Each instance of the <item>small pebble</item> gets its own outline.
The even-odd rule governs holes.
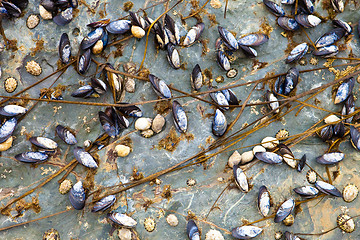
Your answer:
[[[40,20],[39,16],[34,14],[30,14],[32,15],[29,15],[27,19],[26,24],[29,29],[33,29],[39,24]]]
[[[35,76],[37,76],[41,74],[42,70],[41,66],[36,62],[34,60],[30,60],[32,61],[27,62],[25,68],[27,72]]]
[[[96,55],[101,53],[103,49],[103,43],[101,39],[99,40],[98,40],[92,48],[92,53]]]
[[[10,136],[6,141],[0,144],[0,152],[2,152],[8,150],[12,145],[13,140],[13,136]]]
[[[7,78],[4,82],[4,85],[6,92],[11,93],[15,91],[17,87],[18,84],[16,79],[12,77]]]
[[[143,130],[148,130],[151,126],[152,120],[150,118],[146,118],[143,117],[139,118],[135,121],[135,129],[138,130],[145,131]]]
[[[143,36],[147,33],[140,27],[138,26],[134,26],[134,24],[131,28],[131,32],[133,35],[135,37],[139,39],[143,37],[145,37]]]
[[[228,162],[229,167],[233,168],[234,165],[238,165],[241,161],[241,156],[238,151],[234,151],[232,155],[229,157]]]
[[[256,154],[254,153],[261,152],[266,152],[266,150],[263,146],[259,145],[258,145],[254,147],[253,150],[252,149],[254,155]]]
[[[206,233],[205,240],[224,240],[224,238],[220,231],[212,229],[210,230]]]
[[[66,180],[62,181],[59,187],[59,191],[61,194],[65,194],[69,192],[72,187],[72,183],[71,180],[65,179]]]
[[[331,124],[340,120],[340,118],[335,115],[330,115],[324,119],[324,122],[327,124]]]
[[[250,151],[248,151],[241,154],[241,164],[245,164],[253,160],[254,156],[254,154],[252,150]]]
[[[261,145],[265,148],[268,149],[272,149],[276,147],[279,143],[279,140],[275,139],[277,138],[271,137],[266,137],[261,141]]]
[[[131,150],[130,147],[123,145],[120,144],[115,147],[115,152],[116,152],[118,157],[124,157],[128,156]]]
[[[167,223],[171,226],[174,227],[178,225],[178,217],[177,219],[176,215],[172,214],[169,214],[166,219]]]
[[[125,228],[121,228],[120,230],[119,228],[118,235],[119,239],[122,240],[131,240],[132,238],[132,234],[130,230]]]
[[[165,119],[162,115],[158,114],[157,114],[155,118],[153,119],[151,129],[156,133],[160,133],[162,130],[165,124]]]
[[[39,5],[39,13],[41,17],[45,20],[49,20],[52,19],[52,14],[48,11],[41,5]]]

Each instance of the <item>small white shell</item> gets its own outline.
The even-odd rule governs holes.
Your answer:
[[[229,167],[233,168],[234,165],[238,165],[241,161],[242,157],[241,159],[241,156],[238,151],[234,151],[232,155],[229,157],[228,162]]]
[[[48,11],[41,5],[39,5],[39,11],[40,15],[44,20],[48,20],[52,19],[52,14]]]
[[[254,154],[252,150],[250,151],[248,151],[241,154],[241,164],[245,164],[253,160],[254,156]]]
[[[261,152],[266,152],[266,150],[263,146],[259,145],[258,145],[254,147],[253,150],[252,149],[254,155],[256,154],[254,153]]]
[[[165,119],[162,115],[158,114],[157,114],[155,118],[153,120],[152,125],[151,127],[154,132],[157,133],[161,132],[165,124]]]
[[[220,231],[212,229],[210,230],[206,233],[205,240],[224,240],[224,238]]]
[[[42,70],[41,66],[36,62],[34,60],[30,60],[32,61],[27,62],[25,68],[27,72],[35,76],[37,76],[41,74]]]
[[[122,240],[131,240],[132,238],[132,234],[130,230],[126,228],[121,228],[120,230],[119,228],[118,235],[119,239]]]
[[[69,192],[72,187],[72,183],[71,180],[67,179],[63,180],[65,181],[62,181],[59,187],[59,191],[61,194],[65,194]]]
[[[131,33],[132,33],[134,37],[139,38],[139,39],[143,37],[146,33],[141,27],[137,26],[134,26],[134,24],[131,28]]]
[[[324,122],[327,124],[333,124],[333,123],[338,121],[341,119],[335,115],[330,115],[324,119]]]
[[[178,217],[177,219],[176,215],[172,214],[169,214],[166,219],[166,220],[169,225],[174,227],[178,225]]]
[[[342,195],[345,202],[351,202],[355,200],[359,192],[357,186],[353,184],[349,184],[344,187]]]
[[[152,120],[150,118],[146,118],[142,117],[143,118],[138,118],[135,123],[135,129],[138,130],[144,131],[145,130],[149,129],[151,126]]]
[[[128,156],[131,150],[131,148],[125,145],[122,145],[120,144],[116,146],[115,149],[116,152],[119,157],[124,157]]]
[[[297,162],[294,158],[294,157],[289,154],[284,154],[283,157],[283,159],[290,167],[295,168],[296,168],[297,164]]]
[[[266,137],[261,141],[261,145],[265,148],[268,149],[272,149],[276,147],[279,143],[279,140],[275,139],[277,138],[271,137]]]
[[[316,171],[310,170],[308,170],[308,172],[306,174],[307,181],[312,184],[314,184],[317,180],[317,176],[315,172]]]

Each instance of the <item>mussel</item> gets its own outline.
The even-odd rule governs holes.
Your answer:
[[[199,39],[205,27],[205,24],[201,22],[192,27],[187,34],[184,40],[183,45],[187,47],[188,46],[192,44]]]
[[[294,192],[306,198],[312,198],[316,196],[319,192],[318,189],[315,188],[311,186],[304,186],[302,187],[298,187],[293,189]]]
[[[245,55],[250,58],[254,58],[257,57],[257,51],[251,47],[243,45],[239,45],[240,48]]]
[[[339,52],[339,50],[337,46],[335,45],[329,45],[331,46],[327,46],[316,49],[318,50],[313,51],[313,55],[320,57],[327,58],[332,57],[338,54]]]
[[[56,130],[56,132],[60,139],[64,141],[66,143],[70,145],[73,145],[77,143],[76,137],[75,137],[73,133],[72,133],[66,128],[61,125],[57,125]]]
[[[90,85],[91,83],[91,86],[96,93],[100,94],[104,94],[106,92],[107,88],[106,83],[100,79],[96,78],[91,78]]]
[[[334,136],[341,138],[345,135],[345,127],[343,122],[340,122],[334,125],[333,126]]]
[[[131,28],[131,21],[127,20],[117,20],[112,22],[111,22],[106,26],[106,30],[110,33],[115,34],[123,34],[130,30]]]
[[[234,238],[241,239],[249,239],[254,238],[259,235],[262,231],[262,229],[258,227],[249,225],[244,225],[246,226],[237,227],[232,230],[232,235]]]
[[[294,235],[294,234],[287,231],[286,230],[284,234],[285,236],[285,240],[301,240],[298,236]]]
[[[275,153],[271,152],[256,152],[255,155],[256,158],[266,163],[271,164],[278,164],[282,163],[283,158],[279,155]]]
[[[137,222],[132,218],[124,214],[123,214],[116,212],[111,212],[113,213],[109,213],[108,217],[111,221],[117,225],[118,225],[125,228],[134,228],[137,224]]]
[[[290,68],[285,76],[280,76],[275,83],[274,87],[275,93],[283,95],[288,96],[293,89],[297,86],[299,77],[299,71],[295,68]]]
[[[288,31],[295,31],[299,29],[300,27],[296,20],[292,18],[284,16],[277,18],[277,22],[279,26]]]
[[[300,0],[300,4],[301,2],[302,4],[307,12],[307,13],[312,14],[314,12],[314,8],[312,0]]]
[[[81,98],[87,98],[91,97],[94,93],[95,92],[93,87],[90,85],[85,85],[83,86],[82,86],[77,89],[73,92],[71,94],[72,97]]]
[[[316,40],[315,45],[317,48],[321,48],[327,46],[332,45],[345,36],[346,32],[347,31],[343,28],[336,28],[327,32],[319,38]]]
[[[96,202],[91,211],[93,212],[104,211],[110,207],[115,203],[116,199],[115,195],[110,195],[101,199],[100,201]]]
[[[78,181],[71,189],[69,193],[69,198],[71,205],[75,208],[73,209],[79,210],[83,209],[85,205],[86,196],[85,195],[85,191],[84,189],[81,181]]]
[[[234,165],[233,168],[233,173],[236,185],[240,188],[239,189],[245,192],[248,192],[249,190],[249,186],[247,178],[245,174],[241,168],[237,165]]]
[[[69,63],[71,55],[71,47],[69,39],[67,33],[63,33],[61,36],[58,51],[59,49],[59,56],[62,63],[67,64]]]
[[[85,50],[91,47],[99,40],[103,37],[105,31],[104,30],[102,27],[98,27],[89,33],[82,41],[80,45],[80,48],[83,50]]]
[[[7,13],[10,17],[16,17],[16,18],[20,17],[20,16],[22,12],[20,8],[13,3],[9,2],[4,2],[6,1],[2,2],[2,6],[6,9]]]
[[[221,91],[224,95],[230,106],[231,105],[238,105],[239,103],[239,101],[236,96],[234,92],[230,89],[223,89],[225,90],[221,90]]]
[[[13,118],[6,120],[0,128],[0,143],[2,143],[8,139],[12,134],[14,131],[17,124],[17,120],[14,116]]]
[[[331,3],[335,11],[340,13],[344,11],[344,1],[342,0],[331,0]]]
[[[228,57],[226,56],[224,51],[220,50],[218,50],[217,53],[217,61],[220,66],[223,70],[227,71],[231,69],[230,63]]]
[[[290,215],[293,210],[295,206],[295,202],[294,199],[290,198],[283,203],[282,204],[276,213],[274,220],[275,223],[278,223],[282,221],[288,216]]]
[[[301,158],[297,166],[297,171],[300,172],[301,172],[306,164],[306,159],[307,161],[306,154],[304,154]]]
[[[321,164],[329,165],[330,164],[334,164],[339,162],[343,160],[345,156],[345,154],[340,152],[330,152],[332,153],[327,153],[323,155],[316,158],[316,161]]]
[[[174,20],[167,14],[165,16],[165,30],[168,36],[169,40],[172,44],[177,45],[180,43],[180,37],[179,30]]]
[[[172,109],[174,123],[176,128],[180,133],[184,133],[187,131],[188,123],[187,117],[185,112],[183,108],[178,101],[174,100],[173,102]]]
[[[23,153],[17,154],[15,157],[16,160],[26,163],[38,163],[46,161],[48,159],[48,155],[46,153],[40,152],[25,152]]]
[[[239,45],[255,47],[261,45],[265,43],[269,40],[269,38],[266,34],[260,33],[254,33],[245,36],[239,39],[238,42]]]
[[[301,14],[299,14],[295,16],[295,20],[301,25],[306,28],[310,28],[315,27],[321,23],[321,19],[313,15]]]
[[[88,49],[82,54],[81,54],[79,59],[77,67],[78,71],[80,74],[84,74],[89,68],[91,61],[91,51],[92,50]]]
[[[292,62],[300,60],[307,52],[309,47],[308,47],[307,43],[302,43],[298,45],[297,45],[290,53],[286,59],[285,63],[286,62],[288,64]]]
[[[360,133],[359,129],[354,127],[355,126],[350,126],[350,141],[355,149],[360,151]]]
[[[175,69],[179,69],[181,65],[180,62],[180,58],[178,50],[175,47],[172,43],[168,43],[167,46],[167,58],[170,65]]]
[[[218,26],[218,31],[223,42],[230,50],[234,51],[238,50],[239,47],[238,42],[232,33],[230,32],[226,29],[220,26]]]
[[[110,19],[103,19],[98,21],[97,21],[89,23],[89,24],[86,25],[93,28],[103,27],[105,27],[110,23]]]
[[[330,184],[319,180],[315,182],[315,187],[322,192],[328,195],[331,195],[337,197],[342,197],[342,195],[340,191],[337,188]]]
[[[267,91],[265,95],[266,99],[266,100],[270,102],[269,104],[268,104],[271,110],[276,114],[280,112],[278,99],[276,97],[273,93],[268,90]]]
[[[270,12],[276,16],[283,16],[285,15],[285,11],[277,4],[276,3],[269,0],[263,0],[263,2],[265,5],[270,11]]]
[[[211,92],[209,95],[214,102],[219,105],[222,110],[227,110],[230,108],[228,107],[229,103],[226,97],[221,91],[216,91],[218,92]]]
[[[196,91],[200,90],[203,85],[203,78],[201,69],[199,65],[200,64],[196,64],[193,70],[192,69],[191,78],[191,84],[192,88]]]
[[[114,102],[117,103],[121,102],[125,96],[124,83],[124,81],[122,77],[118,74],[107,70],[106,73],[108,83],[112,92]],[[108,62],[107,67],[108,67],[114,70],[114,67],[110,64]]]
[[[171,91],[165,82],[159,78],[151,74],[148,75],[150,76],[148,76],[153,88],[153,89],[158,96],[162,98],[171,98],[172,96]]]
[[[352,114],[355,110],[354,97],[352,93],[350,93],[350,94],[346,100],[344,106],[343,106],[341,114],[345,116],[346,115]],[[347,123],[351,123],[353,118],[354,117],[350,117],[343,120]]]
[[[266,187],[267,186],[262,186],[259,188],[258,199],[258,208],[261,214],[265,217],[269,214],[270,210],[271,204],[270,194]]]
[[[212,131],[214,135],[219,137],[223,136],[226,131],[227,127],[227,121],[225,115],[218,109],[216,109],[215,115],[212,124]]]
[[[334,20],[331,22],[335,25],[334,26],[341,28],[342,28],[346,31],[345,36],[347,36],[352,33],[353,30],[351,26],[347,23],[339,19],[338,20]]]
[[[342,82],[340,86],[339,86],[335,96],[334,103],[337,104],[342,102],[346,100],[352,92],[353,86],[354,88],[355,80],[353,77],[350,77]]]
[[[187,233],[189,240],[200,240],[200,233],[198,228],[195,222],[193,221],[195,220],[190,219],[187,224],[186,230],[187,228]]]
[[[53,150],[57,148],[58,146],[58,144],[56,142],[49,138],[43,137],[30,137],[29,140],[32,144],[42,149]]]
[[[333,127],[332,125],[328,125],[328,126],[323,127],[321,130],[319,135],[322,140],[325,141],[330,140],[332,138],[333,134]]]
[[[84,149],[80,147],[75,147],[73,151],[74,155],[74,156],[78,162],[87,167],[92,168],[97,168],[98,166],[95,160],[90,154],[91,153],[86,152],[85,149]]]
[[[73,18],[73,9],[74,8],[70,7],[62,11],[57,15],[53,18],[53,20],[57,25],[62,26],[63,26],[71,22]]]
[[[0,115],[3,116],[8,117],[12,117],[22,115],[26,113],[27,111],[27,109],[21,106],[15,105],[11,105],[11,104],[9,105],[5,105],[7,106],[0,107]]]
[[[123,114],[127,115],[127,116],[140,118],[143,115],[141,109],[138,107],[134,105],[128,105],[130,106],[118,107],[114,107]],[[128,104],[130,103],[122,102],[119,104]]]

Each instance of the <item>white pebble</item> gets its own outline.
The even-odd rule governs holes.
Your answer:
[[[131,28],[131,33],[132,33],[134,37],[139,38],[139,39],[143,37],[146,33],[141,27],[137,26],[134,26],[134,24]]]
[[[258,145],[254,147],[253,150],[252,149],[254,155],[256,154],[254,153],[261,152],[266,152],[266,150],[263,146],[259,145]]]
[[[157,133],[161,132],[165,124],[165,119],[162,115],[158,114],[157,114],[155,118],[154,118],[152,123],[152,127],[151,127],[154,132]]]
[[[145,131],[143,130],[148,130],[151,126],[152,120],[150,118],[146,118],[142,117],[143,118],[138,118],[135,123],[135,129],[138,130]]]
[[[224,238],[220,231],[212,229],[210,230],[206,233],[206,235],[205,240],[224,240]]]
[[[252,150],[250,151],[249,151],[242,153],[241,158],[241,164],[245,164],[253,160],[254,156],[254,154]]]
[[[265,148],[268,149],[272,149],[276,147],[279,143],[279,140],[275,139],[277,138],[271,137],[266,137],[261,141],[261,145]]]
[[[331,124],[340,120],[340,118],[335,115],[330,115],[324,119],[324,122],[327,124]]]
[[[241,156],[238,151],[234,151],[232,155],[229,157],[228,162],[229,167],[233,168],[234,165],[238,165],[241,161]]]
[[[177,219],[176,215],[172,214],[169,214],[166,219],[166,220],[169,225],[174,227],[178,225],[178,217]]]
[[[45,20],[49,20],[52,19],[52,14],[48,11],[41,5],[39,5],[39,13],[41,17]]]
[[[116,152],[119,157],[125,157],[129,155],[131,149],[130,148],[130,147],[123,145],[120,144],[116,146],[115,149]]]
[[[131,240],[132,238],[132,234],[130,230],[125,228],[121,228],[120,230],[119,228],[118,235],[119,239],[122,240]]]

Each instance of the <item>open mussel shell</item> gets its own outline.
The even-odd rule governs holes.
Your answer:
[[[353,146],[356,150],[360,151],[360,133],[359,129],[354,127],[355,126],[350,126],[350,140]]]
[[[293,210],[295,206],[295,202],[294,199],[291,198],[287,200],[281,205],[276,213],[274,220],[275,223],[278,223],[282,221],[288,216],[290,215]]]
[[[230,32],[226,29],[220,26],[218,26],[218,31],[223,42],[230,50],[235,51],[239,48],[238,42],[232,33]]]
[[[165,16],[165,29],[168,36],[169,40],[172,44],[177,45],[180,43],[180,37],[179,30],[174,20],[167,14]]]
[[[331,0],[331,3],[335,11],[340,13],[344,11],[344,0]]]
[[[350,93],[350,94],[346,100],[344,106],[343,106],[341,114],[345,116],[346,115],[352,114],[355,110],[354,97],[352,93]],[[343,120],[347,123],[351,123],[353,118],[354,117],[350,117]]]
[[[122,77],[118,74],[110,71],[106,71],[106,75],[108,83],[110,87],[113,97],[114,102],[116,103],[121,102],[125,95],[124,81]],[[107,67],[108,67],[114,70],[114,67],[109,63],[107,63]]]
[[[315,44],[316,48],[321,48],[327,46],[332,45],[345,36],[346,32],[347,31],[343,28],[336,28],[327,32],[319,38],[316,40]]]
[[[239,45],[240,48],[246,56],[250,58],[254,58],[257,57],[257,51],[251,47],[243,45]]]
[[[102,38],[104,34],[104,30],[102,27],[98,27],[89,33],[88,34],[82,41],[80,45],[80,48],[83,50],[85,50],[93,46],[96,42]]]
[[[233,173],[236,185],[240,188],[239,189],[245,192],[248,192],[249,190],[249,186],[247,178],[245,174],[241,168],[237,165],[234,165],[233,168]]]
[[[274,88],[276,94],[279,94],[288,96],[293,89],[297,86],[298,82],[299,75],[299,71],[295,68],[290,68],[285,76],[280,76],[276,81],[274,85],[275,90]]]
[[[283,158],[279,155],[275,153],[271,152],[257,152],[256,154],[255,152],[255,157],[260,160],[266,163],[271,164],[278,164],[282,163]]]
[[[342,195],[340,191],[337,188],[330,184],[322,181],[316,181],[315,183],[315,187],[322,192],[328,195],[331,195],[337,197],[342,197]]]
[[[284,16],[285,14],[285,12],[279,5],[272,1],[268,0],[263,0],[263,2],[267,8],[268,8],[270,12],[276,16]]]
[[[99,111],[99,119],[102,126],[104,130],[110,137],[114,137],[118,135],[119,134],[119,130],[118,126],[116,126],[114,121],[111,116],[109,116],[105,113],[101,111]]]
[[[14,116],[13,118],[6,120],[0,128],[0,143],[2,143],[6,141],[12,134],[14,131],[17,124],[17,120]]]
[[[71,145],[77,144],[77,142],[76,138],[67,128],[62,126],[63,125],[57,125],[56,130],[56,132],[60,139],[63,140],[66,144]]]
[[[12,117],[22,115],[26,113],[27,111],[27,109],[21,106],[15,105],[5,105],[7,106],[0,107],[0,115],[3,116],[8,117]]]
[[[212,124],[212,131],[215,136],[219,137],[223,136],[227,129],[227,121],[225,115],[218,109],[216,109],[215,115]]]
[[[174,123],[176,128],[180,133],[184,133],[187,131],[188,123],[187,117],[185,111],[178,101],[174,100],[173,102],[172,109]]]
[[[270,210],[271,204],[270,194],[266,187],[267,186],[262,186],[259,188],[258,199],[258,208],[261,214],[265,217],[269,214]]]
[[[167,44],[169,43],[169,39],[164,27],[162,25],[160,22],[156,22],[154,26],[155,32],[155,39],[154,39],[161,49],[164,49]]]
[[[319,190],[311,186],[305,186],[301,187],[298,187],[293,189],[294,192],[306,198],[312,198],[316,196],[319,192]]]
[[[117,107],[115,108],[123,114],[131,117],[135,117],[139,118],[143,116],[141,109],[138,107],[134,105],[129,105],[131,106]],[[127,104],[129,103],[123,102],[119,103],[120,104]]]
[[[100,94],[104,94],[106,92],[107,88],[106,83],[100,79],[96,78],[91,78],[91,82],[90,82],[93,89],[96,93]]]
[[[269,40],[269,38],[266,34],[260,33],[254,33],[243,37],[238,40],[238,44],[241,45],[246,46],[250,46],[255,47],[261,45],[265,43]]]
[[[62,26],[63,26],[71,22],[73,18],[73,9],[74,8],[70,7],[62,11],[57,15],[53,18],[53,20],[57,25]]]
[[[123,214],[116,212],[111,212],[113,213],[109,213],[108,218],[114,223],[122,227],[127,228],[134,228],[137,224],[137,222],[132,218],[124,214]]]
[[[299,29],[300,27],[298,23],[297,23],[295,19],[288,17],[282,16],[277,19],[277,22],[279,26],[288,31],[295,31]]]
[[[200,90],[203,85],[203,78],[201,69],[199,65],[200,64],[196,64],[193,70],[192,69],[191,78],[191,84],[192,88],[196,91]]]
[[[229,106],[229,103],[226,97],[221,91],[216,91],[218,92],[211,92],[209,95],[212,100],[217,104],[219,105],[222,110],[227,110],[229,109],[228,104]]]
[[[285,240],[301,240],[298,236],[294,235],[294,234],[287,231],[285,231],[284,236],[285,236]]]
[[[351,26],[347,23],[339,19],[338,20],[334,20],[332,21],[333,25],[337,27],[342,28],[346,31],[345,36],[346,36],[352,33],[353,30]]]
[[[192,27],[187,34],[184,40],[183,44],[184,46],[188,46],[192,44],[199,39],[205,27],[205,24],[201,22]]]
[[[236,96],[234,92],[230,89],[223,89],[225,90],[221,90],[221,91],[224,95],[230,106],[231,105],[238,105],[239,103],[239,101]]]
[[[110,23],[110,19],[103,19],[98,21],[97,21],[89,23],[89,24],[86,25],[93,28],[103,27],[105,27]]]
[[[168,43],[167,46],[167,57],[168,61],[172,68],[177,69],[179,69],[181,65],[180,62],[180,58],[178,50],[175,48],[174,44],[170,43]]]
[[[228,58],[225,54],[224,51],[220,50],[219,50],[217,52],[217,61],[220,66],[223,70],[227,71],[231,69],[231,66]]]
[[[71,47],[68,35],[66,34],[68,33],[63,33],[61,36],[58,50],[59,52],[59,56],[62,63],[67,64],[69,63],[71,55]]]
[[[286,62],[288,64],[292,62],[298,61],[299,60],[307,53],[309,46],[308,47],[307,43],[302,43],[298,45],[290,52],[290,53],[286,59],[285,63]]]
[[[89,49],[87,49],[84,53],[80,55],[80,56],[77,67],[78,71],[80,74],[84,74],[89,68],[91,60],[91,50]]]
[[[78,89],[71,93],[72,98],[73,97],[80,98],[87,98],[91,97],[94,92],[94,88],[90,85],[84,85],[86,86],[82,86],[78,88]]]
[[[307,13],[312,14],[314,11],[314,6],[312,0],[301,0],[299,1],[306,11]]]
[[[306,154],[304,154],[301,158],[297,166],[297,171],[300,172],[302,171],[306,164],[306,159],[307,161]]]
[[[188,238],[191,240],[200,240],[200,233],[198,228],[195,222],[193,221],[195,220],[190,219],[187,223],[186,231],[187,231]]]
[[[335,45],[329,45],[331,46],[327,46],[316,49],[318,50],[313,51],[313,55],[320,57],[327,58],[332,57],[338,54],[339,52],[339,50],[337,46]]]
[[[130,20],[133,26],[137,26],[143,28],[141,29],[145,29],[147,25],[147,24],[144,18],[136,13],[136,12],[129,11]]]
[[[280,106],[277,98],[273,93],[268,90],[267,91],[265,95],[266,99],[266,100],[270,102],[271,103],[268,103],[269,108],[272,110],[274,110],[275,115],[276,114],[280,112],[279,106]]]
[[[26,163],[38,163],[46,161],[48,159],[48,155],[46,153],[40,152],[25,152],[23,153],[17,154],[15,157],[16,160]]]
[[[106,26],[106,30],[110,33],[115,34],[123,34],[130,30],[131,28],[131,21],[127,20],[118,20],[116,21],[111,22]]]
[[[7,2],[3,1],[1,2],[3,6],[6,10],[8,15],[11,17],[16,17],[16,18],[20,17],[21,13],[21,9],[14,4],[10,2]]]
[[[254,238],[259,235],[262,231],[262,229],[258,227],[249,225],[247,225],[245,226],[237,227],[233,229],[232,230],[232,236],[237,239],[249,239]]]
[[[44,137],[30,137],[29,140],[31,143],[37,147],[48,150],[53,150],[57,148],[58,146],[58,144],[54,141],[51,139]]]
[[[101,199],[100,201],[96,202],[94,206],[91,211],[93,212],[104,211],[110,207],[115,203],[116,199],[115,195],[110,195]]]
[[[295,16],[295,20],[301,25],[306,28],[310,28],[315,27],[321,23],[321,19],[313,15],[301,14],[299,14]]]
[[[84,189],[81,181],[78,181],[71,189],[69,193],[69,198],[71,205],[75,208],[73,209],[79,210],[83,209],[85,205],[86,196],[85,195],[85,191]]]
[[[355,83],[355,79],[352,77],[349,78],[342,82],[343,83],[339,86],[335,96],[334,103],[337,104],[342,102],[346,100],[352,92]]]
[[[316,160],[318,163],[327,165],[331,164],[335,164],[343,160],[345,156],[345,154],[340,152],[330,152],[332,153],[327,153],[323,155],[316,158]]]
[[[162,98],[171,98],[172,96],[171,91],[165,82],[157,77],[151,74],[149,74],[149,79],[152,85],[153,89],[158,96]]]
[[[91,154],[85,151],[86,150],[80,147],[75,147],[73,151],[74,155],[74,156],[78,162],[87,167],[92,168],[97,168],[98,166],[95,160],[91,155]]]

